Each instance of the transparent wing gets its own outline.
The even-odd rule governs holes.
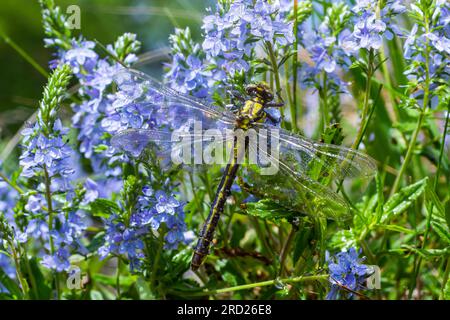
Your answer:
[[[189,165],[208,164],[217,164],[221,165],[227,162],[232,153],[232,143],[234,139],[233,135],[229,133],[209,130],[204,130],[200,132],[174,131],[170,132],[166,130],[150,129],[129,129],[121,132],[112,137],[111,142],[114,148],[124,151],[135,157],[139,157],[144,149],[152,149],[160,159],[167,163],[170,162],[177,164]]]
[[[296,172],[301,172],[310,176],[310,178],[317,180],[322,175],[330,175],[334,178],[341,179],[359,177],[367,178],[373,176],[377,169],[376,162],[369,156],[359,151],[347,147],[317,142],[311,140],[283,129],[276,128],[266,125],[259,125],[258,134],[261,141],[269,141],[274,131],[277,135],[278,139],[279,156],[282,161],[288,164]]]
[[[243,177],[251,183],[248,191],[261,198],[269,198],[281,205],[291,208],[309,215],[314,215],[321,216],[335,220],[347,220],[350,216],[350,211],[346,202],[337,194],[327,187],[312,179],[308,175],[301,171],[297,171],[291,166],[292,162],[284,162],[283,157],[279,158],[265,151],[259,149],[257,151],[260,157],[264,158],[265,165],[278,167],[274,174],[262,174],[260,165],[248,164],[243,168],[242,173]],[[251,145],[249,148],[251,152],[256,152],[255,146]]]
[[[180,93],[160,83],[144,73],[131,69],[121,69],[113,78],[117,88],[116,97],[113,107],[128,112],[144,114],[153,119],[153,127],[159,127],[163,126],[177,129],[183,126],[188,128],[192,128],[195,122],[204,129],[217,128],[227,128],[232,127],[235,118],[234,114],[218,106],[211,105],[204,101],[196,98],[189,95]]]
[[[252,189],[262,197],[268,197],[278,202],[308,214],[316,214],[337,220],[346,220],[350,215],[348,205],[340,196],[326,186],[333,178],[340,179],[351,177],[368,177],[374,174],[376,170],[376,163],[372,158],[360,152],[345,147],[315,142],[281,129],[265,125],[258,125],[258,145],[249,145],[249,151],[258,154],[258,165],[250,164],[245,168],[244,173],[253,184]]]

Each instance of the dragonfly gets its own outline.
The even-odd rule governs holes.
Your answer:
[[[341,181],[346,178],[362,177],[367,178],[373,176],[376,171],[376,163],[371,157],[359,151],[342,146],[314,141],[279,127],[269,110],[282,107],[282,103],[274,103],[274,94],[265,83],[248,84],[245,88],[245,96],[232,92],[234,103],[231,107],[216,105],[164,85],[142,72],[130,69],[124,69],[115,76],[115,82],[118,87],[120,106],[150,115],[156,119],[164,119],[165,124],[159,125],[157,120],[135,129],[127,129],[119,132],[113,136],[111,142],[113,147],[137,157],[145,150],[158,150],[159,157],[167,158],[183,149],[190,151],[195,146],[212,146],[222,142],[229,155],[223,164],[225,168],[211,203],[209,213],[201,229],[191,262],[191,269],[195,271],[202,265],[208,255],[214,239],[215,231],[236,178],[245,179],[257,192],[259,197],[269,198],[280,205],[294,209],[299,212],[341,221],[351,218],[351,210],[347,202],[339,195],[325,184],[321,183],[321,179],[333,179]],[[231,134],[239,132],[246,134],[251,131],[255,134],[258,142],[263,141],[267,143],[251,143],[248,137],[242,140]],[[257,154],[256,161],[249,162],[249,154]],[[200,164],[191,159],[197,156],[187,153],[193,164]],[[220,136],[210,134],[211,130],[224,134]],[[195,128],[196,123],[201,122],[201,129]],[[178,133],[174,143],[174,132]],[[268,170],[270,166],[277,170]]]

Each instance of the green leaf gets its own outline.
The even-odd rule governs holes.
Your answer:
[[[298,212],[292,211],[281,206],[273,201],[269,199],[264,199],[257,202],[246,203],[241,206],[247,214],[253,216],[264,219],[267,219],[277,223],[284,219],[291,221],[294,217],[298,216]]]
[[[100,291],[95,290],[91,290],[90,292],[90,296],[91,300],[104,300],[103,297],[103,296]]]
[[[407,249],[416,253],[423,258],[427,260],[431,260],[431,259],[448,257],[450,254],[450,246],[444,249],[421,249],[410,246],[402,246],[402,247]]]
[[[433,228],[434,231],[438,234],[440,238],[448,244],[450,244],[450,231],[446,223],[445,219],[438,217],[433,216],[432,219],[431,224]]]
[[[90,253],[94,253],[95,252],[104,244],[105,240],[104,241],[105,233],[104,231],[97,233],[86,247]]]
[[[293,259],[294,263],[297,262],[300,257],[301,257],[305,250],[311,246],[310,242],[312,239],[311,234],[312,236],[313,228],[308,226],[304,226],[297,232],[295,238],[294,242],[295,244],[293,252]]]
[[[400,214],[409,208],[420,195],[425,191],[429,177],[425,177],[425,178],[415,183],[403,188],[398,192],[391,197],[388,200],[383,207],[384,212],[380,222],[385,223],[394,217]]]
[[[450,278],[448,278],[446,284],[444,288],[443,295],[443,296],[445,300],[450,300]]]
[[[9,293],[17,298],[22,298],[22,292],[18,284],[5,273],[3,269],[0,268],[0,284],[1,284],[7,289]]]
[[[51,291],[52,291],[39,267],[39,264],[36,258],[32,258],[27,261],[26,262],[25,258],[20,261],[22,273],[25,274],[30,287],[30,294],[32,299],[43,300],[47,300],[51,298]]]
[[[431,219],[431,225],[440,238],[448,244],[450,244],[450,228],[448,223],[446,219],[445,210],[444,206],[441,203],[433,189],[429,186],[427,188],[426,197],[428,201],[432,203],[432,204],[436,210],[434,210]]]
[[[391,225],[393,224],[386,225],[380,224],[375,227],[385,230],[395,231],[397,232],[409,234],[414,234],[415,232],[414,230],[408,229],[398,225]]]
[[[237,276],[230,272],[226,271],[225,271],[222,276],[223,280],[230,286],[234,286],[238,285],[238,281]]]
[[[118,213],[120,210],[119,206],[114,202],[110,200],[102,198],[98,198],[90,204],[91,210],[91,214],[94,216],[106,218],[115,213]]]
[[[96,281],[103,284],[115,287],[117,279],[116,275],[107,275],[98,273],[94,275],[92,275],[92,278]],[[136,277],[134,276],[120,276],[120,282],[121,286],[129,286],[136,282]]]
[[[348,249],[352,247],[357,247],[358,242],[357,238],[351,229],[349,230],[341,230],[335,233],[334,234],[328,246],[332,249]]]
[[[148,283],[147,283],[143,277],[139,277],[136,282],[136,288],[139,295],[140,300],[153,300],[156,298],[155,297],[151,291],[151,290]]]

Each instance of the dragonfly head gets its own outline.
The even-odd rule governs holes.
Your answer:
[[[263,100],[264,104],[273,100],[274,96],[270,88],[266,83],[262,82],[259,83],[247,85],[245,89],[247,94],[252,97],[257,97]]]

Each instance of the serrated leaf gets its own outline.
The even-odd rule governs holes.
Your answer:
[[[340,230],[334,234],[328,246],[332,249],[342,249],[346,250],[352,247],[357,247],[358,239],[357,241],[355,234],[351,231],[353,230]]]
[[[428,180],[428,177],[427,177],[415,183],[405,187],[389,198],[389,200],[384,204],[383,209],[384,212],[380,222],[383,224],[394,217],[400,214],[410,207],[418,197],[422,195],[422,194],[426,188]]]
[[[448,244],[450,244],[450,231],[447,225],[446,220],[440,217],[439,216],[433,215],[431,223],[431,227],[432,226],[434,231],[438,234],[440,238]]]
[[[111,215],[119,212],[120,210],[119,206],[114,202],[110,200],[102,198],[98,198],[90,204],[91,212],[92,215],[98,217],[107,218]]]
[[[438,198],[438,197],[432,188],[428,186],[427,190],[426,195],[427,200],[432,203],[436,210],[433,210],[431,220],[431,225],[440,238],[448,244],[450,244],[450,228],[446,218],[445,208],[444,207]]]

